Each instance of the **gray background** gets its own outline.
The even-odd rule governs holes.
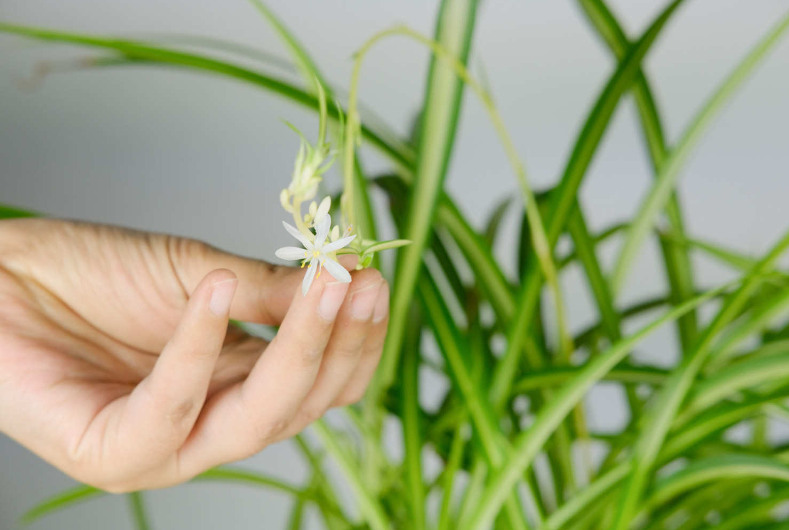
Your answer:
[[[268,259],[289,237],[278,227],[283,215],[276,196],[289,177],[298,141],[280,122],[281,117],[308,128],[315,125],[309,113],[244,84],[192,73],[136,68],[52,75],[36,90],[21,90],[18,82],[28,77],[36,60],[89,55],[85,51],[41,44],[0,35],[0,201],[52,214],[197,237],[233,251]],[[615,65],[572,1],[485,1],[477,23],[472,65],[484,71],[534,183],[540,188],[557,180],[582,120]],[[754,253],[764,250],[789,223],[786,211],[789,123],[789,38],[776,49],[721,116],[695,152],[680,182],[690,232]],[[745,52],[787,10],[786,0],[694,0],[672,20],[646,62],[670,141],[674,141],[710,92]],[[0,0],[0,20],[94,32],[136,34],[163,32],[203,34],[231,39],[285,55],[275,36],[247,3],[200,0]],[[302,39],[330,81],[347,87],[353,51],[373,32],[399,21],[430,34],[437,3],[421,1],[279,1],[270,5]],[[147,495],[156,528],[279,528],[285,519],[289,501],[282,496],[234,486],[188,485]],[[595,230],[631,215],[651,180],[637,125],[631,97],[618,110],[581,192]],[[475,222],[481,222],[495,203],[516,185],[479,103],[467,96],[448,184],[450,190]],[[399,131],[406,132],[423,94],[426,52],[400,38],[386,42],[370,55],[362,73],[361,98]],[[31,504],[73,482],[7,438],[0,436],[0,530],[15,529],[18,516]],[[83,505],[35,524],[32,528],[129,528],[124,498],[113,497]],[[644,249],[621,302],[660,292],[665,283],[654,246]],[[305,472],[289,445],[280,443],[243,464],[298,482]],[[580,327],[596,318],[578,270],[570,270],[564,281],[573,327]],[[631,36],[637,36],[660,8],[662,1],[611,1]],[[612,429],[623,420],[616,389],[604,386],[592,392],[592,424]],[[673,361],[673,330],[664,330],[644,345],[644,355],[664,365]],[[696,260],[700,281],[709,285],[728,277],[730,272],[703,259]],[[511,271],[515,216],[509,215],[498,251]],[[384,169],[383,161],[365,152],[368,167]],[[604,247],[603,258],[610,263],[616,244]],[[435,393],[438,381],[424,380],[425,391]],[[334,174],[327,179],[331,188],[338,182]]]

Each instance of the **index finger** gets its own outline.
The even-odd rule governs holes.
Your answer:
[[[328,274],[314,282],[307,295],[303,296],[300,289],[294,294],[289,310],[278,333],[254,367],[247,380],[228,389],[210,400],[190,437],[179,452],[179,467],[187,478],[219,464],[251,456],[273,441],[290,423],[314,383],[339,310],[345,298],[349,284],[334,281]]]

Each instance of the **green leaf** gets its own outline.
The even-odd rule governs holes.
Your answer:
[[[541,530],[562,530],[569,521],[580,514],[585,512],[604,495],[615,487],[627,474],[629,467],[620,465],[599,477],[587,487],[581,490],[558,509],[546,520],[544,525]]]
[[[31,523],[38,519],[55,511],[60,510],[91,499],[105,495],[105,492],[97,488],[85,485],[81,485],[76,487],[68,489],[49,498],[30,509],[22,516],[21,521],[25,524]]]
[[[764,407],[788,397],[784,389],[764,395],[757,395],[749,396],[738,403],[728,402],[721,403],[695,417],[689,422],[682,423],[676,420],[672,423],[672,431],[662,448],[656,462],[660,465],[689,451],[707,437],[722,431],[744,420],[763,413]]]
[[[512,454],[505,468],[498,469],[491,478],[473,519],[461,528],[477,530],[487,527],[497,512],[504,498],[518,479],[531,464],[547,439],[560,424],[571,410],[581,401],[588,390],[629,354],[633,347],[665,323],[673,321],[697,306],[729,288],[733,283],[707,292],[667,312],[660,318],[620,341],[587,363],[578,375],[561,388],[553,400],[541,408],[532,426],[526,431],[519,435],[514,444]]]
[[[507,197],[498,203],[490,215],[485,226],[484,237],[489,247],[493,247],[502,221],[512,201],[512,197]]]
[[[328,83],[326,83],[316,65],[304,48],[300,44],[296,38],[270,9],[260,0],[249,0],[250,3],[258,10],[274,29],[290,53],[305,82],[312,85],[316,94],[319,86],[328,87]],[[331,91],[327,88],[329,99],[333,99],[331,95]]]
[[[609,80],[593,108],[577,140],[559,185],[550,195],[547,232],[549,246],[553,248],[563,230],[571,212],[576,203],[577,191],[622,94],[629,88],[639,70],[641,61],[670,17],[683,0],[675,0],[658,16],[641,38],[630,50]],[[538,305],[543,280],[536,262],[530,260],[524,283],[518,297],[516,310],[508,336],[508,345],[503,360],[498,364],[494,374],[492,387],[502,389],[499,393],[507,395],[516,372],[516,368],[529,331],[529,326],[523,324],[532,322]]]
[[[39,214],[9,206],[4,205],[0,205],[0,220],[4,219],[21,218],[38,217]]]
[[[687,467],[667,477],[657,481],[654,488],[645,501],[644,506],[644,511],[649,511],[682,493],[704,484],[719,480],[724,480],[728,481],[742,477],[789,482],[789,466],[775,458],[752,455],[738,454],[733,454],[709,458],[690,463]]]
[[[193,481],[222,481],[239,482],[270,487],[298,497],[308,497],[303,491],[276,479],[268,477],[259,473],[236,468],[223,466],[209,470],[195,477]],[[105,491],[89,486],[81,485],[53,496],[32,508],[22,517],[22,522],[29,523],[51,512],[100,496],[106,495]],[[132,499],[134,509],[139,500]]]
[[[290,530],[299,530],[302,526],[304,511],[305,504],[303,499],[296,499],[290,514],[287,528]]]
[[[606,282],[596,255],[595,244],[589,233],[581,206],[577,205],[568,222],[568,229],[573,241],[576,255],[583,266],[590,289],[597,304],[597,308],[600,314],[602,326],[609,339],[614,342],[621,338],[619,316],[615,308]]]
[[[646,76],[642,69],[637,75],[633,85],[633,91],[639,115],[642,131],[656,176],[664,163],[667,151],[663,129],[655,101]],[[661,239],[661,249],[671,290],[670,298],[673,304],[679,303],[693,296],[695,292],[691,263],[686,249],[672,241]],[[632,46],[615,17],[602,0],[578,0],[589,20],[609,47],[620,61],[626,56],[628,49]],[[679,199],[675,190],[669,199],[665,209],[671,233],[682,238],[685,231]],[[681,343],[684,349],[689,348],[696,333],[696,323],[695,312],[691,312],[678,321]]]
[[[582,209],[579,203],[568,220],[568,230],[572,238],[575,248],[575,252],[583,267],[588,282],[601,317],[602,327],[610,343],[615,343],[621,339],[620,318],[614,306],[612,297],[602,272],[596,253],[595,244],[588,230]],[[631,417],[637,416],[641,409],[641,402],[637,395],[633,386],[626,386],[625,389]]]
[[[568,229],[574,244],[575,252],[583,267],[588,282],[601,317],[602,327],[610,343],[614,343],[621,339],[620,320],[604,277],[596,253],[595,244],[588,230],[581,205],[577,204],[568,221]],[[636,394],[634,386],[625,386],[626,394],[631,417],[638,415],[641,408],[641,402]]]
[[[516,394],[526,393],[543,388],[561,386],[577,375],[584,368],[580,367],[552,367],[543,370],[531,371],[515,383],[512,390]],[[668,372],[657,368],[630,366],[621,366],[610,371],[602,380],[615,381],[630,384],[647,384],[653,386],[659,386],[663,384],[668,376]]]
[[[711,377],[696,384],[682,413],[676,420],[680,423],[684,423],[688,418],[725,398],[729,397],[741,390],[750,388],[766,382],[789,378],[789,348],[783,352],[765,357],[756,357],[735,363],[717,372]]]
[[[71,33],[17,25],[0,22],[0,31],[33,38],[114,50],[121,53],[133,63],[139,61],[165,64],[208,72],[243,81],[277,94],[308,108],[318,111],[318,98],[287,82],[245,67],[199,54],[180,51],[131,40]],[[413,153],[404,142],[390,143],[377,133],[362,125],[361,134],[373,146],[387,156],[397,165],[407,170],[411,167],[413,160]],[[330,105],[327,110],[330,118],[339,120],[339,110]]]
[[[457,426],[454,433],[448,459],[445,467],[443,471],[443,478],[442,485],[443,491],[440,511],[438,521],[438,530],[449,530],[453,522],[450,511],[451,511],[452,497],[454,481],[460,466],[466,444],[463,435],[463,429],[466,425],[466,421],[460,421]]]
[[[206,50],[222,52],[242,58],[253,60],[269,68],[275,68],[292,74],[297,70],[290,61],[284,58],[257,48],[232,41],[201,35],[177,34],[167,33],[163,34],[157,33],[146,33],[137,37],[149,42],[153,42],[168,45],[175,45],[198,48]],[[111,58],[120,59],[118,65],[123,64],[125,58],[112,56],[105,58],[108,62]],[[95,60],[105,60],[98,58],[94,58],[86,62],[89,68]],[[79,62],[73,66],[79,68]]]
[[[474,433],[482,447],[485,458],[491,467],[496,468],[502,466],[509,460],[508,451],[505,447],[506,441],[497,425],[495,417],[477,382],[470,372],[464,360],[470,356],[465,351],[467,343],[462,340],[458,330],[451,318],[449,311],[428,270],[424,269],[420,277],[418,292],[435,337],[441,348],[441,352],[445,359],[458,392],[462,396],[474,426]],[[511,524],[518,528],[528,528],[517,498],[511,493],[502,501]]]
[[[423,106],[412,192],[404,232],[405,238],[413,242],[398,255],[397,269],[394,283],[398,287],[393,292],[388,335],[381,361],[372,385],[371,393],[375,396],[391,384],[401,349],[409,305],[412,299],[422,261],[422,255],[427,244],[455,138],[456,127],[461,107],[463,84],[451,66],[432,54]],[[442,0],[435,31],[435,40],[460,61],[465,64],[470,49],[477,7],[477,0]]]
[[[317,493],[315,501],[323,518],[327,530],[347,530],[352,527],[350,522],[341,509],[337,496],[322,467],[321,457],[314,452],[308,445],[301,434],[297,434],[292,439],[304,457],[311,470],[313,476],[312,483],[317,487]],[[350,406],[345,408],[350,411]]]
[[[654,222],[659,211],[663,208],[675,185],[684,164],[704,132],[731,97],[776,44],[789,26],[789,14],[787,14],[747,55],[707,101],[688,126],[669,157],[661,168],[659,176],[641,205],[634,221],[632,222],[615,266],[611,281],[614,292],[618,293],[623,286],[626,276],[639,249]]]
[[[148,521],[148,517],[141,491],[127,494],[133,518],[137,530],[150,530],[150,526]]]
[[[755,267],[739,289],[727,300],[714,319],[703,332],[696,346],[674,371],[669,380],[656,397],[653,407],[644,420],[644,427],[635,446],[632,458],[635,463],[627,487],[623,488],[623,492],[617,512],[616,530],[626,530],[635,514],[635,509],[666,434],[678,410],[701,367],[706,360],[718,334],[740,311],[763,280],[762,275],[771,270],[774,264],[789,245],[789,231],[783,237]]]
[[[763,528],[763,525],[774,520],[773,512],[775,508],[789,499],[789,487],[776,488],[778,489],[768,497],[763,499],[760,498],[752,499],[748,502],[738,502],[735,506],[735,511],[728,517],[721,521],[721,523],[715,527],[715,530],[735,530],[747,528]],[[742,490],[741,486],[737,490]]]
[[[511,286],[492,254],[490,248],[479,234],[475,232],[457,206],[447,199],[440,203],[437,214],[437,221],[446,228],[460,249],[473,272],[474,276],[486,298],[490,303],[496,315],[502,326],[507,326],[511,321],[515,307],[515,302]]]
[[[669,239],[676,243],[700,250],[712,257],[732,267],[736,270],[741,272],[749,270],[755,264],[755,260],[747,256],[725,248],[719,245],[697,239],[685,238],[669,233],[661,233],[661,239]]]
[[[477,459],[474,463],[469,474],[469,479],[464,492],[460,505],[460,511],[456,519],[456,521],[459,525],[470,517],[481,496],[487,474],[487,467],[481,459]]]
[[[402,367],[401,400],[402,408],[401,415],[403,426],[403,432],[405,455],[406,481],[411,511],[411,523],[414,530],[424,530],[426,526],[425,513],[425,492],[423,479],[422,454],[422,435],[420,431],[421,412],[419,404],[419,366],[421,330],[419,313],[412,309],[410,317],[411,322],[406,333]]]
[[[337,440],[336,436],[326,424],[324,420],[319,420],[311,425],[328,452],[332,456],[341,469],[351,488],[362,515],[373,530],[391,530],[385,512],[377,499],[372,496],[365,486],[361,478],[360,472],[353,458]]]
[[[675,432],[673,432],[661,451],[658,461],[659,465],[675,459],[714,433],[720,433],[732,426],[752,416],[760,413],[765,405],[787,398],[784,393],[779,392],[771,395],[750,397],[741,403],[723,403],[709,410]],[[616,494],[614,488],[621,485],[627,477],[632,468],[629,458],[606,471],[548,518],[545,523],[545,530],[559,530],[565,528],[565,524],[572,519],[591,510],[593,506],[600,502],[600,498],[609,493]]]
[[[276,489],[296,497],[300,497],[306,495],[303,491],[280,480],[264,475],[260,473],[229,466],[223,466],[208,470],[195,477],[192,481],[209,481],[238,482],[261,486]]]
[[[775,294],[764,299],[754,301],[750,312],[733,325],[717,342],[708,362],[707,371],[717,368],[724,364],[733,353],[737,346],[749,337],[764,330],[775,320],[786,315],[789,305],[789,291],[779,290]]]
[[[412,241],[405,239],[396,239],[376,243],[367,247],[362,250],[362,255],[367,254],[378,252],[385,250],[397,248],[409,245]]]

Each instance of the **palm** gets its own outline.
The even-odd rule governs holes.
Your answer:
[[[161,270],[163,258],[169,267],[169,257],[159,255],[168,243],[166,238],[148,238],[141,249],[139,233],[119,230],[120,238],[112,239],[113,244],[97,246],[85,252],[85,234],[77,232],[59,240],[60,249],[45,245],[27,250],[24,263],[51,263],[48,254],[57,254],[59,266],[30,270],[32,277],[15,270],[12,250],[9,269],[0,270],[0,298],[11,312],[4,315],[14,329],[13,336],[4,337],[16,347],[5,348],[4,373],[17,394],[27,396],[18,411],[35,420],[27,425],[43,443],[50,440],[101,445],[101,440],[81,440],[84,433],[100,436],[102,429],[87,430],[97,415],[111,403],[120,403],[151,371],[162,349],[174,332],[188,300],[185,289],[171,267],[166,271]],[[209,396],[246,376],[267,344],[231,326],[211,379]],[[115,268],[111,275],[102,270],[108,264]]]

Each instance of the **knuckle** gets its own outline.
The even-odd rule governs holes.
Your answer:
[[[300,349],[301,358],[304,364],[309,366],[319,362],[322,357],[323,349],[311,345]]]
[[[365,345],[363,353],[363,357],[378,357],[381,355],[385,342],[385,334],[379,338],[376,337],[370,344]]]
[[[188,299],[190,288],[184,274],[195,263],[203,263],[210,254],[213,248],[209,245],[197,240],[169,235],[165,235],[163,240],[165,253],[172,269],[172,273],[184,292],[184,296]]]
[[[361,352],[360,347],[339,347],[332,350],[331,356],[336,357],[343,359],[354,359],[359,356]]]
[[[302,417],[310,424],[322,418],[326,411],[325,407],[308,407],[302,410]]]
[[[349,398],[349,404],[359,403],[364,397],[366,393],[366,388],[361,388],[350,393]]]
[[[267,422],[261,425],[254,425],[252,431],[251,439],[244,452],[244,458],[251,457],[269,445],[275,442],[280,435],[285,431],[289,423],[285,418],[280,418],[275,420]]]
[[[185,423],[189,423],[193,417],[193,413],[196,408],[194,400],[190,398],[182,401],[171,408],[167,415],[169,422],[176,427],[181,427]]]
[[[286,336],[279,334],[275,337],[270,346],[283,347],[288,350],[292,351],[294,355],[303,366],[311,366],[320,361],[323,356],[325,344],[315,342],[312,332],[302,332],[298,334],[290,333]]]
[[[355,388],[348,391],[344,392],[339,401],[340,406],[345,406],[354,404],[360,402],[363,398],[365,394],[366,390],[363,386],[358,388]]]
[[[211,252],[211,247],[207,244],[198,240],[168,235],[166,238],[167,247],[170,254],[176,263],[185,263],[196,258],[206,257]]]
[[[287,419],[283,418],[280,418],[268,424],[264,431],[265,434],[264,439],[266,442],[266,444],[270,443],[285,431],[289,423]]]

